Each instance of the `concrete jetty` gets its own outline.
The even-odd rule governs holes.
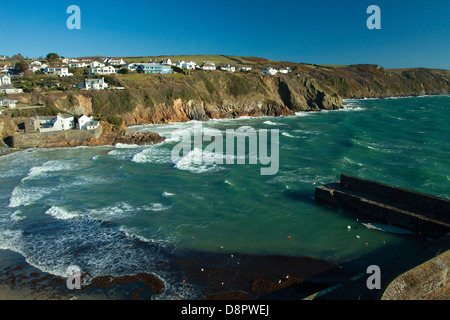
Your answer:
[[[338,206],[346,209],[371,221],[395,226],[407,229],[416,233],[431,237],[439,237],[450,232],[450,200],[445,199],[406,189],[348,175],[342,174],[340,181],[327,184],[316,188],[315,197],[317,201]]]

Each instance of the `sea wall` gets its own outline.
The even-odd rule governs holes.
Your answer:
[[[382,300],[450,300],[450,250],[410,270],[393,280],[386,289],[382,297]]]
[[[132,132],[128,130],[121,130],[116,132],[111,130],[111,126],[104,122],[97,130],[73,130],[25,134],[17,134],[8,138],[7,142],[11,148],[19,149],[40,148],[62,148],[84,146],[109,146],[119,144],[151,145],[165,141],[166,137],[163,137],[156,133],[152,132]]]
[[[317,201],[340,206],[350,210],[367,219],[408,229],[416,233],[432,237],[438,237],[450,231],[450,200],[439,198],[414,191],[392,186],[377,182],[346,175],[342,175],[340,181],[317,187],[315,196]]]
[[[39,148],[68,147],[80,146],[88,143],[91,139],[100,137],[102,130],[99,128],[95,130],[71,130],[51,132],[41,133],[21,134],[17,134],[11,137],[9,143],[10,147],[18,149]]]
[[[450,218],[450,200],[445,199],[422,193],[378,182],[351,176],[345,174],[341,176],[341,185],[347,186],[350,189],[359,192],[377,199],[382,199],[386,203],[395,203],[395,206],[400,208],[418,213],[428,217],[435,217]]]

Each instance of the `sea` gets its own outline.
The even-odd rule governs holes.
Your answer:
[[[403,252],[424,245],[406,230],[379,230],[366,227],[369,222],[342,209],[317,203],[313,195],[317,186],[339,180],[343,173],[398,186],[450,199],[450,96],[425,96],[404,98],[345,100],[345,108],[337,111],[299,112],[292,116],[272,117],[249,117],[129,127],[130,131],[152,131],[168,138],[164,143],[148,146],[126,145],[53,149],[30,149],[0,157],[0,249],[14,252],[22,256],[28,264],[44,272],[63,277],[69,276],[67,267],[75,265],[92,276],[111,275],[115,276],[149,273],[155,274],[164,281],[166,289],[158,299],[197,298],[201,289],[183,284],[167,262],[175,255],[185,252],[197,252],[305,257],[344,263],[375,253],[381,255],[390,248]],[[191,151],[174,162],[172,152],[180,142],[179,130],[193,135],[222,132],[252,127],[257,132],[278,130],[279,136],[275,151],[267,142],[268,152],[277,152],[279,157],[278,171],[272,175],[261,175],[261,168],[268,167],[260,162],[251,163],[249,154],[244,155],[245,163],[237,164],[239,155],[224,154],[223,159],[237,160],[195,163],[193,155],[199,153],[214,160],[221,155],[211,155],[210,140],[192,146]]]

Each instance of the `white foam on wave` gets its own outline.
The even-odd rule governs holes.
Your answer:
[[[56,233],[54,223],[46,224],[40,224],[39,231],[30,231],[25,233],[21,230],[8,229],[0,231],[0,249],[13,251],[23,256],[28,264],[44,272],[57,276],[68,277],[68,266],[73,265],[79,266],[82,272],[90,273],[83,284],[88,284],[94,277],[109,275],[115,276],[130,275],[141,273],[152,273],[164,282],[165,289],[163,294],[154,299],[176,299],[180,297],[198,297],[201,291],[193,287],[186,288],[179,280],[178,276],[168,269],[166,249],[171,249],[176,240],[172,235],[167,236],[167,231],[156,232],[154,239],[140,236],[139,228],[133,232],[127,232],[126,228],[106,225],[100,221],[85,216],[79,219],[67,219],[66,214],[71,214],[62,208],[54,207],[45,213],[60,217],[57,223],[61,224]],[[136,240],[154,244],[149,246],[136,245]],[[83,248],[83,250],[72,250],[75,248]]]
[[[270,121],[266,121],[262,123],[264,124],[274,126],[283,126],[286,124],[273,122],[269,120]]]
[[[167,206],[162,205],[164,204],[159,203],[151,203],[150,205],[144,206],[141,208],[148,211],[154,211],[154,212],[167,210],[168,209],[171,207]]]
[[[193,150],[183,157],[176,162],[174,168],[181,170],[188,171],[194,173],[202,173],[213,172],[218,171],[224,169],[218,164],[221,163],[225,164],[227,161],[234,161],[235,156],[229,155],[224,155],[203,150],[198,148],[194,148]],[[202,163],[196,163],[196,159],[202,159]]]
[[[165,234],[167,238],[161,238],[155,237],[149,238],[151,237],[141,235],[141,230],[138,228],[129,227],[121,226],[119,229],[123,232],[124,232],[127,237],[132,238],[136,238],[143,242],[150,243],[155,243],[163,245],[173,244],[177,241],[175,237],[170,235],[170,233],[164,232],[160,232],[162,228],[160,228],[156,231],[157,235],[158,233]]]
[[[10,200],[9,207],[15,208],[17,207],[30,205],[35,203],[45,197],[60,189],[59,187],[48,187],[44,188],[36,187],[25,187],[22,185],[18,185],[13,191]]]
[[[170,197],[175,195],[175,194],[167,192],[164,192],[163,191],[162,196],[166,197]]]
[[[319,131],[309,130],[296,129],[291,131],[293,132],[305,134],[314,135],[319,135],[323,133]]]
[[[136,208],[126,202],[121,202],[100,208],[92,209],[88,211],[88,216],[94,219],[102,221],[111,221],[124,218],[136,213]]]
[[[115,145],[114,148],[119,149],[132,149],[140,147],[138,146],[140,145],[132,144],[125,144],[119,143]]]
[[[295,112],[295,116],[298,117],[304,117],[308,116],[312,114],[311,112],[303,111],[299,112]]]
[[[50,176],[52,172],[67,171],[73,169],[74,166],[76,166],[75,164],[62,161],[58,160],[53,160],[45,163],[41,166],[39,166],[31,168],[27,176],[21,180],[24,181],[28,180],[46,178]]]
[[[79,213],[75,212],[70,212],[65,209],[61,207],[56,206],[52,206],[44,213],[48,215],[49,215],[59,220],[67,220],[79,217]]]
[[[156,164],[170,163],[171,161],[171,152],[169,149],[157,147],[158,146],[152,146],[136,154],[132,157],[131,161],[137,163],[158,163]]]
[[[24,216],[21,210],[17,210],[12,214],[11,218],[14,222],[18,222],[23,220],[26,219],[26,216]]]
[[[290,138],[300,138],[297,136],[293,136],[287,132],[282,132],[282,135]]]
[[[110,222],[128,218],[141,212],[148,211],[156,212],[161,211],[168,210],[171,206],[166,206],[160,203],[151,203],[147,205],[141,206],[134,206],[127,202],[120,202],[104,207],[88,210],[87,215],[91,218],[100,221]]]

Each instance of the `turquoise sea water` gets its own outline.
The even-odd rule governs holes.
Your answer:
[[[263,165],[193,164],[189,155],[176,164],[171,161],[171,151],[179,141],[171,136],[176,129],[194,130],[195,122],[132,127],[132,131],[154,131],[169,138],[165,143],[152,146],[127,146],[20,151],[0,158],[0,249],[8,249],[22,254],[31,265],[51,274],[66,275],[67,266],[76,265],[92,275],[118,275],[148,272],[160,276],[166,283],[165,299],[181,292],[169,266],[161,267],[172,253],[186,249],[214,252],[307,256],[344,262],[393,245],[406,249],[417,244],[409,236],[382,232],[365,228],[362,220],[345,211],[316,204],[314,200],[315,186],[339,180],[341,172],[400,186],[450,199],[450,135],[449,116],[450,96],[374,100],[349,100],[345,110],[297,114],[289,117],[271,117],[213,120],[202,123],[203,133],[215,128],[222,132],[247,126],[256,129],[280,129],[279,148],[280,171],[274,176],[261,176],[260,170]],[[188,297],[196,288],[182,287]]]

